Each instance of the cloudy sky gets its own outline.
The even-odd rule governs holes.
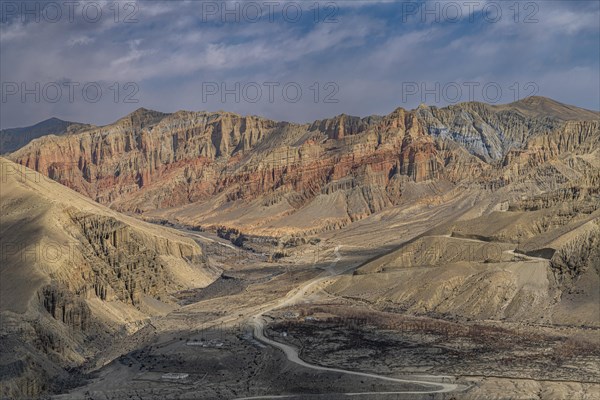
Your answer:
[[[506,103],[534,94],[594,110],[600,110],[600,1],[485,1],[481,0],[389,2],[385,1],[186,1],[83,1],[72,3],[57,1],[2,1],[0,29],[1,128],[29,125],[53,116],[63,119],[98,124],[107,124],[140,107],[169,112],[180,110],[222,110],[261,115],[279,120],[303,122],[344,113],[355,115],[386,114],[398,107],[413,108],[423,102],[438,106],[469,100]]]

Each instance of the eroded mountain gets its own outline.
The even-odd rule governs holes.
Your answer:
[[[494,190],[536,173],[537,168],[568,153],[572,156],[590,154],[598,147],[600,125],[596,113],[541,98],[530,98],[510,105],[494,106],[478,103],[464,103],[443,108],[421,106],[412,112],[400,108],[385,116],[357,117],[343,115],[302,125],[228,113],[186,112],[167,114],[141,109],[110,125],[67,136],[42,138],[12,154],[10,159],[36,170],[99,202],[118,210],[178,219],[190,225],[223,226],[272,235],[312,233],[341,227],[406,200],[438,195],[463,185],[480,187]],[[585,156],[572,162],[585,163]],[[576,175],[562,177],[570,181]]]

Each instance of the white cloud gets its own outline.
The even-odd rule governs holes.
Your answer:
[[[27,36],[27,32],[25,24],[17,23],[5,23],[0,25],[0,43],[7,43],[17,41]]]
[[[212,108],[267,115],[273,118],[305,121],[343,112],[359,114],[384,113],[402,105],[400,93],[402,82],[500,81],[505,87],[516,81],[525,82],[536,80],[543,91],[561,101],[570,101],[589,108],[597,107],[598,92],[597,77],[599,50],[590,45],[598,42],[598,8],[553,2],[539,3],[538,24],[517,23],[508,16],[497,23],[469,23],[466,13],[461,24],[399,22],[397,13],[387,13],[394,3],[386,2],[386,14],[369,2],[338,2],[338,23],[234,23],[218,24],[202,22],[198,2],[140,1],[136,24],[115,23],[111,14],[95,25],[79,20],[74,23],[42,24],[0,23],[2,81],[22,82],[74,81],[79,82],[137,82],[140,87],[140,104],[63,104],[3,103],[2,126],[24,125],[41,119],[50,112],[77,120],[96,122],[108,122],[121,116],[130,107],[148,106],[163,110]],[[206,104],[199,102],[201,83],[206,80],[229,82],[298,81],[307,87],[313,82],[336,82],[339,86],[339,103],[259,104],[242,103]],[[584,42],[591,48],[579,49]],[[593,84],[583,84],[583,77]]]
[[[95,39],[88,36],[82,35],[83,36],[74,37],[69,39],[68,41],[68,45],[72,47],[75,46],[80,46],[89,44],[94,42],[96,40]]]

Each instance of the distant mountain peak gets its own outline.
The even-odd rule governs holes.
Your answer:
[[[166,113],[165,113],[149,109],[142,107],[141,107],[126,115],[125,118],[136,117],[143,117],[151,115],[160,115],[165,116],[170,114]]]
[[[33,140],[43,136],[52,135],[61,135],[81,130],[91,126],[90,125],[67,121],[54,117],[52,117],[35,124],[31,126],[14,128],[0,130],[0,154],[9,153],[14,151],[24,146]]]
[[[513,109],[531,117],[552,117],[564,120],[596,120],[600,119],[600,112],[586,109],[575,106],[562,103],[547,97],[539,96],[531,96],[502,106],[498,108]]]
[[[143,107],[141,107],[130,113],[116,121],[116,124],[127,126],[132,126],[136,130],[146,127],[154,125],[161,121],[163,119],[171,114],[148,109]]]

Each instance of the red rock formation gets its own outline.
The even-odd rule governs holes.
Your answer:
[[[10,156],[13,160],[38,171],[98,201],[120,210],[140,212],[215,201],[214,208],[226,202],[241,201],[245,203],[271,195],[282,196],[296,209],[310,203],[316,196],[342,191],[353,204],[365,203],[367,211],[353,212],[351,206],[345,211],[352,220],[380,210],[401,200],[403,182],[445,181],[456,184],[463,181],[485,181],[487,187],[499,187],[532,168],[566,153],[589,153],[599,146],[599,121],[566,121],[544,117],[528,117],[518,110],[509,110],[477,103],[467,103],[442,109],[422,107],[412,112],[399,108],[387,116],[362,118],[343,115],[305,125],[277,122],[253,116],[244,117],[229,113],[181,112],[166,114],[141,109],[111,125],[68,136],[40,138]]]

